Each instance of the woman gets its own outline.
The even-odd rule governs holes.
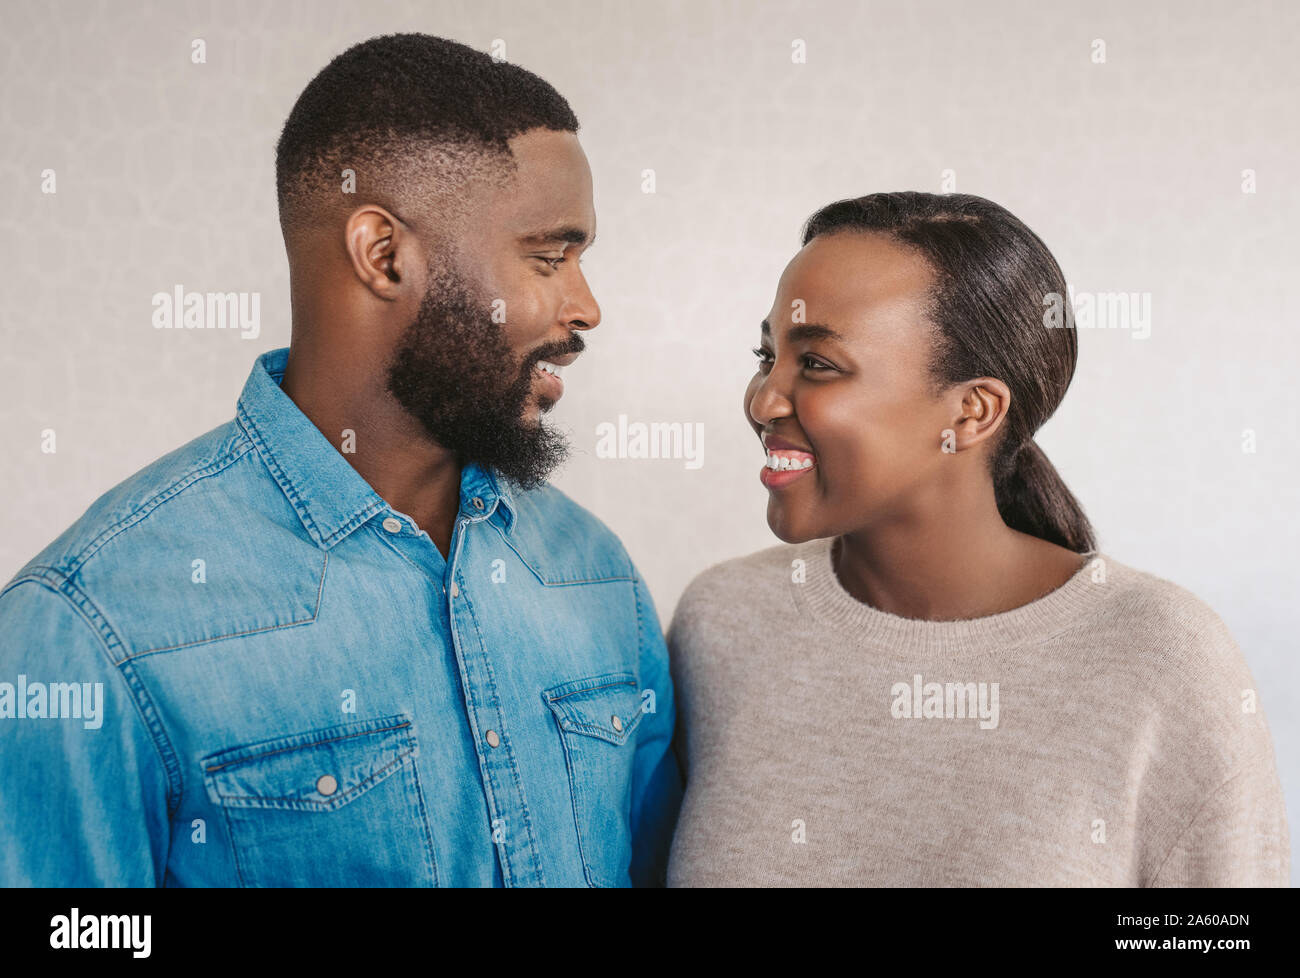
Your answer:
[[[1077,351],[1075,330],[1053,327],[1043,312],[1067,292],[1062,272],[1041,239],[1002,207],[976,196],[884,193],[830,204],[811,217],[761,330],[758,369],[745,394],[745,413],[768,456],[760,475],[768,494],[767,522],[784,544],[717,565],[697,577],[680,600],[669,631],[687,789],[671,853],[669,885],[1170,886],[1287,885],[1290,842],[1270,736],[1249,669],[1219,617],[1190,592],[1098,552],[1089,521],[1031,436],[1056,410],[1072,379]]]

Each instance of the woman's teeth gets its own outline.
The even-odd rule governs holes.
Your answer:
[[[805,469],[813,468],[814,462],[812,457],[802,454],[789,454],[774,452],[769,452],[765,464],[767,468],[778,471]]]

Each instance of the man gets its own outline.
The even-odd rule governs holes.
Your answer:
[[[102,497],[0,593],[0,737],[0,883],[8,885],[453,886],[605,886],[661,883],[682,786],[670,742],[675,713],[665,647],[650,593],[619,541],[601,522],[545,482],[568,448],[541,417],[563,392],[558,369],[573,362],[601,315],[578,264],[596,234],[590,172],[569,104],[541,78],[450,41],[414,34],[374,38],[337,56],[300,94],[276,149],[279,208],[291,272],[292,345],[259,358],[240,396],[235,419],[154,463]]]

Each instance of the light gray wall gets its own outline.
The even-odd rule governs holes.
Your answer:
[[[740,412],[758,329],[803,220],[823,202],[883,189],[959,190],[994,198],[1040,232],[1079,291],[1150,293],[1150,336],[1135,340],[1132,329],[1083,331],[1075,385],[1039,440],[1093,517],[1107,553],[1190,588],[1220,612],[1243,648],[1263,694],[1292,814],[1300,812],[1300,683],[1296,683],[1297,401],[1293,377],[1300,353],[1289,286],[1299,263],[1297,5],[1283,2],[699,3],[264,3],[4,4],[0,34],[0,337],[0,438],[6,506],[0,514],[0,577],[7,578],[103,491],[169,449],[228,419],[255,354],[289,341],[287,274],[275,213],[273,150],[280,126],[304,83],[343,47],[376,34],[419,29],[485,48],[503,39],[506,57],[542,74],[572,101],[595,174],[600,239],[584,264],[605,313],[553,416],[570,429],[577,452],[556,483],[618,531],[651,584],[665,626],[687,581],[707,564],[776,543],[765,525],[759,448]],[[262,333],[155,331],[150,296],[178,284],[199,291],[260,291]],[[618,419],[704,424],[704,465],[596,458],[596,425]],[[207,64],[191,64],[192,39],[206,40]],[[41,172],[56,170],[57,194],[40,193]],[[55,429],[57,453],[41,452],[42,430]],[[643,170],[655,170],[656,193],[642,193]],[[1243,170],[1256,172],[1257,192],[1243,193]],[[806,64],[792,62],[794,41],[806,42]],[[1253,430],[1258,450],[1243,452],[1244,430]],[[1095,40],[1105,41],[1105,63],[1094,62]]]

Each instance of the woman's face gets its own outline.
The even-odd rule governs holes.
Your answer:
[[[774,534],[788,544],[829,537],[894,521],[916,519],[941,494],[941,479],[943,431],[954,423],[954,401],[930,393],[927,369],[932,340],[924,308],[933,273],[923,257],[883,234],[842,231],[816,237],[795,256],[781,276],[774,303],[761,330],[759,366],[745,393],[745,414],[764,444],[791,469],[759,471],[769,494],[767,517]]]

